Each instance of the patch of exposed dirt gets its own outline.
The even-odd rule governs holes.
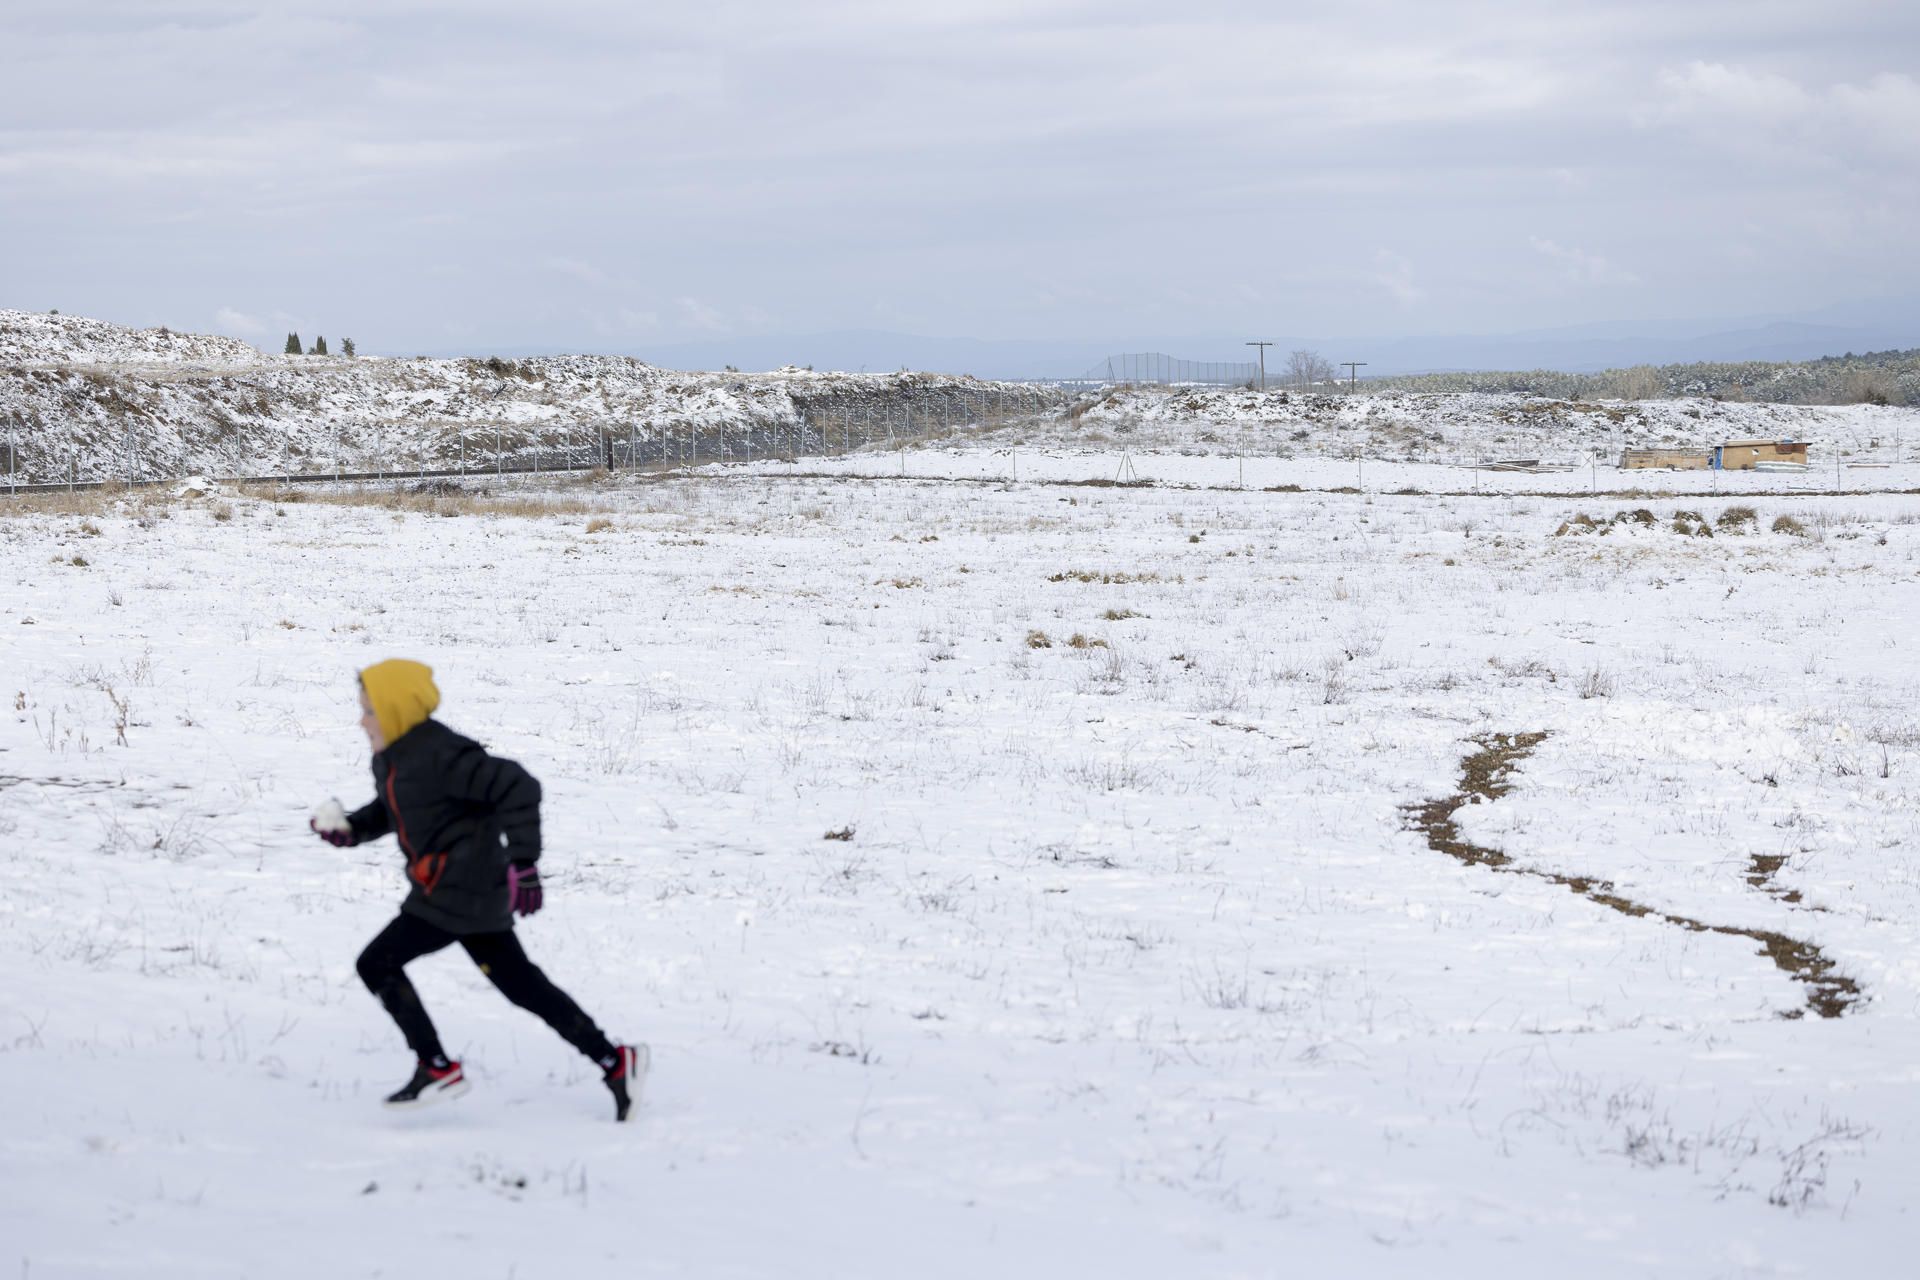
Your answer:
[[[1453,816],[1464,805],[1495,800],[1511,791],[1512,770],[1547,737],[1546,733],[1494,734],[1475,740],[1480,749],[1464,758],[1458,790],[1449,796],[1403,807],[1411,826],[1424,834],[1431,848],[1470,865],[1545,880],[1626,916],[1655,919],[1689,931],[1743,937],[1754,941],[1779,970],[1807,986],[1807,1006],[1822,1018],[1838,1018],[1863,996],[1858,986],[1815,946],[1772,930],[1714,924],[1652,908],[1619,894],[1611,882],[1597,878],[1568,875],[1520,865],[1504,852],[1465,841]],[[1797,891],[1780,891],[1771,884],[1771,876],[1784,862],[1784,858],[1757,854],[1751,859],[1748,883],[1790,903],[1800,903]],[[1807,1010],[1798,1008],[1782,1012],[1784,1018],[1801,1018]]]
[[[1827,909],[1817,905],[1803,903],[1803,897],[1800,891],[1792,889],[1782,889],[1773,882],[1773,876],[1783,867],[1787,860],[1786,855],[1769,855],[1755,854],[1750,857],[1747,883],[1786,903],[1799,906],[1812,912],[1825,913]]]

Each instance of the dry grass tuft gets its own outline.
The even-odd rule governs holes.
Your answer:
[[[13,496],[0,503],[0,516],[42,516],[46,515],[96,517],[108,515],[117,499],[103,489],[32,493]]]
[[[574,480],[556,483],[555,489],[529,489],[497,494],[485,489],[464,490],[444,482],[428,490],[409,491],[377,486],[241,486],[241,495],[282,504],[305,504],[371,508],[397,512],[444,516],[501,516],[531,518],[590,515],[608,512],[611,504],[582,497],[562,496],[555,490],[562,488],[578,493],[593,481]]]
[[[1155,582],[1161,581],[1159,575],[1151,572],[1136,573],[1071,570],[1050,575],[1048,581],[1056,583],[1070,581],[1086,583],[1121,584]]]
[[[1674,533],[1683,536],[1708,537],[1714,536],[1712,527],[1698,511],[1677,510],[1673,513],[1671,529]]]

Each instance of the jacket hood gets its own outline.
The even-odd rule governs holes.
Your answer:
[[[440,694],[433,680],[431,667],[407,659],[389,659],[360,671],[360,682],[389,746],[430,717],[440,704]]]

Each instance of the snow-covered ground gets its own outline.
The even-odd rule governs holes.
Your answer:
[[[1108,448],[1010,442],[1006,431],[947,445],[918,444],[891,451],[877,446],[847,454],[740,464],[740,469],[774,477],[801,471],[818,476],[892,478],[1083,485],[1141,485],[1199,489],[1350,491],[1394,495],[1586,495],[1805,496],[1840,493],[1889,493],[1920,489],[1920,462],[1811,466],[1805,472],[1687,469],[1619,469],[1594,456],[1565,469],[1509,470],[1428,462],[1384,461],[1368,457],[1241,455],[1158,448],[1116,452]]]
[[[830,1276],[1891,1276],[1905,1274],[1920,1201],[1920,901],[1912,647],[1920,611],[1920,497],[1689,497],[1718,537],[1675,533],[1675,502],[1532,496],[1304,492],[1025,484],[1014,485],[713,472],[663,482],[564,489],[549,516],[251,499],[116,503],[95,514],[0,506],[6,713],[0,716],[0,1082],[13,1106],[0,1138],[0,1263],[26,1276],[675,1275]],[[408,1073],[405,1050],[351,967],[401,897],[393,849],[330,850],[304,830],[313,803],[367,793],[351,673],[393,654],[437,667],[448,723],[527,763],[546,784],[548,909],[522,928],[532,955],[616,1033],[651,1041],[657,1069],[638,1122],[619,1129],[590,1070],[453,954],[420,962],[414,976],[478,1087],[445,1109],[397,1118],[375,1102]],[[1753,940],[1626,913],[1537,876],[1470,866],[1431,847],[1407,808],[1454,794],[1478,738],[1544,731],[1505,795],[1459,808],[1459,834],[1529,870],[1596,879],[1653,912],[1792,938],[1858,984],[1862,997],[1833,1019]],[[1074,463],[1104,479],[1123,466],[1119,451]]]

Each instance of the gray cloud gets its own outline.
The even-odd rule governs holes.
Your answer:
[[[631,346],[722,334],[874,326],[988,337],[1497,330],[1605,319],[1792,310],[1920,286],[1911,251],[1920,143],[1920,15],[1866,0],[1808,8],[1800,3],[1356,3],[1335,11],[1249,3],[874,3],[662,5],[340,0],[315,13],[235,0],[67,3],[15,0],[0,17],[0,213],[10,253],[0,305],[53,306],[145,323],[352,333],[366,349],[409,350],[466,344]]]

